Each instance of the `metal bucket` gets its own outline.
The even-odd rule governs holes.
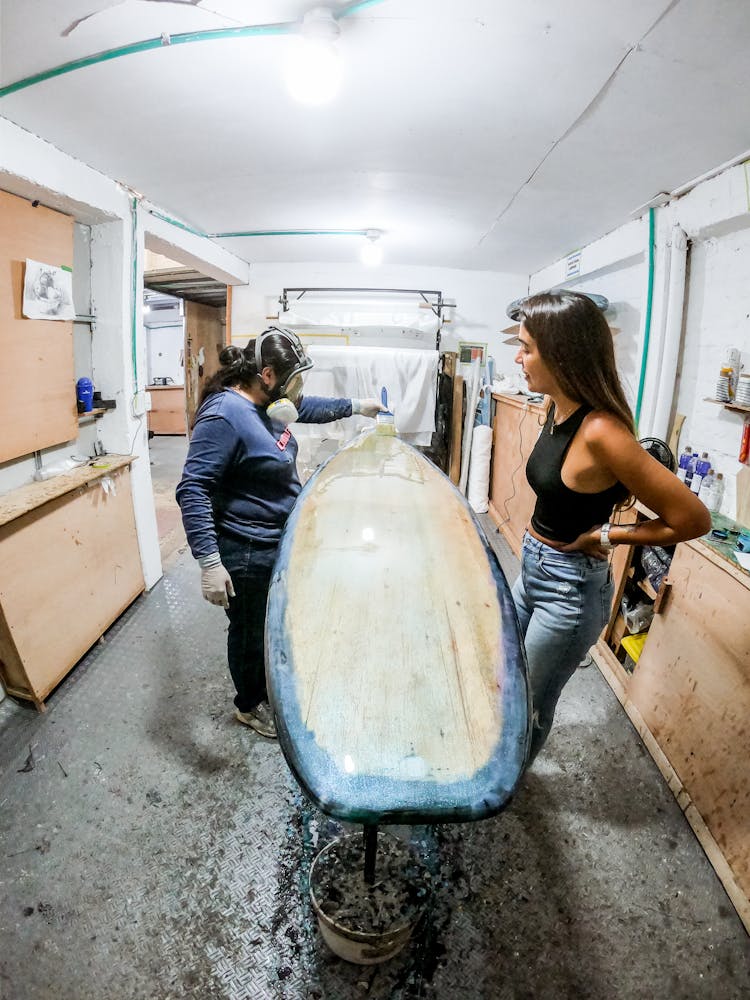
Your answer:
[[[429,893],[429,876],[423,866],[419,865],[419,876],[424,886],[423,897],[419,905],[406,906],[406,912],[400,912],[390,925],[378,931],[370,931],[359,929],[350,921],[339,920],[325,912],[321,896],[318,874],[329,852],[335,852],[355,840],[361,840],[361,835],[353,834],[334,841],[321,850],[312,863],[310,874],[310,893],[312,905],[317,918],[321,934],[328,947],[339,957],[349,962],[362,965],[372,965],[386,961],[398,954],[409,941],[422,915]],[[416,865],[416,861],[412,858],[411,865]],[[397,839],[388,837],[389,842]],[[381,842],[387,838],[381,835]]]

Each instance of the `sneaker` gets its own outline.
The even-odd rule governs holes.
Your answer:
[[[238,708],[235,712],[235,717],[242,723],[252,728],[261,735],[268,738],[277,738],[277,732],[272,710],[268,701],[263,701],[247,712],[241,712]]]

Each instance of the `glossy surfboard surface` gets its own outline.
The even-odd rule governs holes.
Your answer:
[[[445,475],[415,449],[382,429],[367,431],[331,458],[306,484],[284,531],[273,576],[266,617],[266,662],[269,693],[275,709],[281,748],[300,786],[324,812],[341,819],[366,823],[421,823],[478,819],[497,813],[507,804],[523,771],[528,746],[529,708],[525,663],[517,621],[507,582],[467,503]]]

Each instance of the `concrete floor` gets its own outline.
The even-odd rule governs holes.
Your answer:
[[[306,893],[309,865],[317,850],[342,830],[303,799],[275,743],[264,740],[231,720],[231,687],[224,661],[225,623],[223,614],[200,599],[198,572],[184,545],[173,550],[163,580],[126,612],[51,697],[45,717],[6,698],[0,707],[0,992],[2,1000],[212,1000],[355,998],[465,1000],[684,998],[750,998],[750,940],[670,792],[608,687],[595,668],[579,670],[562,698],[556,729],[517,796],[502,816],[475,824],[395,830],[412,842],[432,872],[436,891],[420,934],[401,955],[380,967],[362,968],[337,960],[320,940]],[[181,458],[168,445],[152,457],[155,479],[178,475]],[[509,576],[518,569],[508,548],[490,531]]]
[[[156,435],[149,440],[150,463],[158,533],[162,563],[167,564],[175,552],[186,544],[186,540],[181,519],[180,511],[175,499],[175,488],[180,478],[188,447],[188,438],[183,435]]]

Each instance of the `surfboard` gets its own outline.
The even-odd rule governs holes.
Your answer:
[[[266,619],[266,673],[282,751],[301,788],[323,812],[340,819],[365,823],[425,823],[481,819],[499,812],[513,796],[528,754],[530,707],[523,646],[509,588],[496,557],[464,497],[434,464],[384,426],[363,432],[321,466],[304,487],[284,530],[270,588]]]

